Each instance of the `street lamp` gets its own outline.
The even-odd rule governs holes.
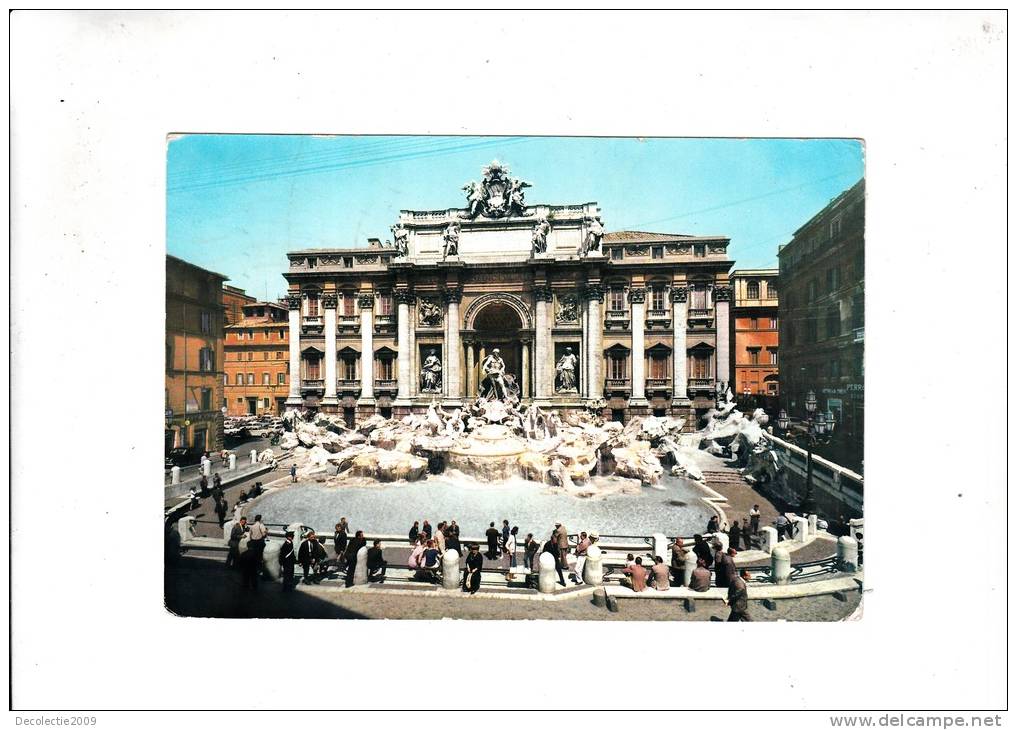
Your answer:
[[[820,444],[828,443],[835,427],[835,418],[833,412],[828,408],[826,412],[816,412],[817,404],[815,392],[810,390],[806,398],[805,404],[808,425],[806,445],[807,449],[807,468],[805,494],[800,506],[801,513],[809,514],[814,513],[816,508],[812,484],[812,460],[814,447]],[[786,415],[782,410],[782,415],[786,420]]]

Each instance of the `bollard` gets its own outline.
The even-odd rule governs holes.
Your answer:
[[[591,545],[588,549],[583,571],[582,579],[587,585],[594,586],[601,586],[603,583],[603,555],[601,549],[596,545]]]
[[[840,570],[846,572],[856,572],[858,568],[858,543],[854,538],[847,536],[842,536],[838,538],[837,547],[837,565]]]
[[[669,558],[669,543],[668,539],[665,535],[658,533],[652,535],[652,547],[654,556],[660,556],[666,563]]]
[[[787,549],[782,546],[775,546],[771,554],[771,578],[774,583],[782,585],[790,582],[791,564],[790,556]]]
[[[607,601],[607,596],[606,591],[603,587],[599,587],[593,592],[592,601],[593,605],[599,607],[606,607]]]
[[[538,561],[539,568],[538,585],[538,589],[540,593],[554,593],[557,580],[557,572],[555,568],[556,562],[553,555],[545,552],[540,554]]]
[[[461,579],[460,572],[460,555],[455,549],[449,549],[442,555],[442,587],[446,589],[453,590],[459,587],[459,583]]]
[[[778,543],[778,537],[777,530],[771,526],[763,526],[760,531],[760,550],[767,553],[771,553]]]
[[[818,516],[814,514],[808,515],[809,534],[812,536],[816,536],[818,533]]]
[[[228,458],[228,469],[232,471],[232,470],[236,470],[236,454],[231,453]]]
[[[230,537],[235,521],[231,519],[224,522],[223,527],[223,544],[228,545]]]
[[[273,581],[278,582],[282,580],[282,569],[279,563],[279,554],[284,540],[276,538],[267,538],[266,545],[262,557],[262,566],[263,570]]]
[[[683,582],[682,583],[684,587],[688,587],[690,584],[692,574],[697,566],[697,556],[690,548],[686,552],[684,560]]]
[[[256,465],[257,463],[257,451],[252,449],[250,453],[250,464],[252,465]]]
[[[286,532],[293,532],[294,536],[293,544],[295,556],[299,554],[299,550],[303,540],[303,535],[304,525],[301,523],[290,523],[285,529]]]
[[[607,607],[610,612],[617,613],[619,610],[618,599],[614,596],[607,596]]]
[[[186,543],[187,541],[196,537],[195,528],[195,521],[193,517],[185,516],[180,519],[177,524],[177,529],[182,543]]]
[[[848,524],[850,537],[857,540],[859,533],[864,533],[864,518],[854,518],[849,520]]]
[[[795,516],[795,521],[797,524],[797,533],[795,539],[797,542],[804,543],[809,541],[809,521],[807,518],[800,516]]]
[[[356,558],[357,562],[354,570],[353,585],[366,585],[368,582],[367,555],[368,549],[365,545],[358,550]]]
[[[180,476],[181,470],[179,466],[173,466],[171,469],[171,484],[180,484]]]
[[[212,465],[211,460],[206,460],[202,462],[202,472],[204,476],[209,477],[211,476],[211,469]]]

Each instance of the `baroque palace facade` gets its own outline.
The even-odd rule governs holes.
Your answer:
[[[596,408],[615,421],[646,414],[689,416],[714,406],[716,389],[726,383],[730,369],[730,288],[726,237],[636,232],[605,233],[596,202],[573,205],[527,205],[523,196],[528,183],[511,177],[507,168],[495,162],[483,169],[483,180],[466,185],[467,207],[433,211],[402,210],[389,243],[370,238],[368,247],[300,250],[288,252],[287,291],[290,378],[286,405],[343,413],[348,421],[377,413],[396,416],[425,411],[434,400],[450,409],[478,396],[490,358],[501,357],[508,379],[523,402],[551,409]]]

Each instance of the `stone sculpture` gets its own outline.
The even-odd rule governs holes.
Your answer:
[[[481,362],[481,371],[486,375],[481,384],[481,397],[484,398],[504,401],[508,399],[508,392],[505,381],[505,364],[500,355],[500,350],[496,348]]]
[[[500,218],[512,215],[525,216],[524,189],[532,186],[528,182],[510,177],[508,168],[496,160],[482,169],[483,179],[480,183],[470,181],[462,188],[467,196],[467,212],[460,217],[473,219],[480,215],[490,218]]]
[[[456,221],[451,221],[446,227],[443,234],[444,243],[443,258],[455,257],[458,256],[459,238],[461,227]]]
[[[396,257],[403,257],[408,255],[408,243],[409,231],[400,223],[391,227],[395,246],[397,250]]]
[[[583,240],[580,250],[580,257],[586,257],[592,253],[599,254],[601,250],[601,241],[604,234],[604,229],[599,217],[587,217],[585,222],[587,227],[587,234]]]
[[[435,350],[430,350],[421,367],[420,380],[421,392],[440,392],[442,383],[441,375],[442,369],[442,363]]]
[[[566,347],[565,352],[556,365],[556,392],[577,392],[577,387],[576,372],[577,358],[572,352],[571,348]]]
[[[443,319],[443,311],[440,305],[433,299],[421,299],[418,309],[418,317],[421,325],[432,327],[441,326]]]
[[[531,241],[533,255],[542,254],[546,252],[547,246],[547,237],[550,231],[550,225],[546,217],[541,216],[536,223],[532,232]]]
[[[560,297],[558,302],[559,306],[556,318],[556,322],[564,324],[572,324],[578,322],[578,300],[575,294],[565,294]]]

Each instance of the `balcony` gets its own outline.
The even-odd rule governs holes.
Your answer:
[[[356,315],[339,315],[337,318],[337,325],[339,332],[359,332],[360,324],[360,317]]]
[[[669,329],[671,326],[671,311],[666,309],[652,309],[647,312],[646,325],[646,329]]]
[[[629,378],[607,378],[605,381],[605,392],[609,395],[620,395],[627,396],[631,391],[631,382]]]
[[[337,384],[337,392],[342,393],[355,393],[360,391],[361,383],[359,379],[338,379]]]
[[[300,386],[302,392],[320,391],[324,393],[325,385],[325,381],[322,379],[302,379]]]
[[[859,343],[864,342],[864,327],[863,327],[853,329],[853,343]]]
[[[714,392],[715,388],[715,382],[713,378],[689,378],[688,383],[688,392]]]
[[[394,379],[375,379],[375,383],[374,388],[377,393],[387,392],[396,393],[398,390],[398,382]]]
[[[604,326],[606,330],[627,330],[629,327],[629,312],[626,310],[608,310],[605,314]]]
[[[319,334],[323,332],[324,327],[323,318],[319,316],[315,317],[306,316],[302,318],[302,334]]]
[[[667,378],[646,378],[646,391],[649,392],[671,391],[671,380],[668,376]]]
[[[374,316],[374,325],[375,333],[378,334],[389,332],[394,332],[396,328],[397,318],[395,314],[379,314]]]

